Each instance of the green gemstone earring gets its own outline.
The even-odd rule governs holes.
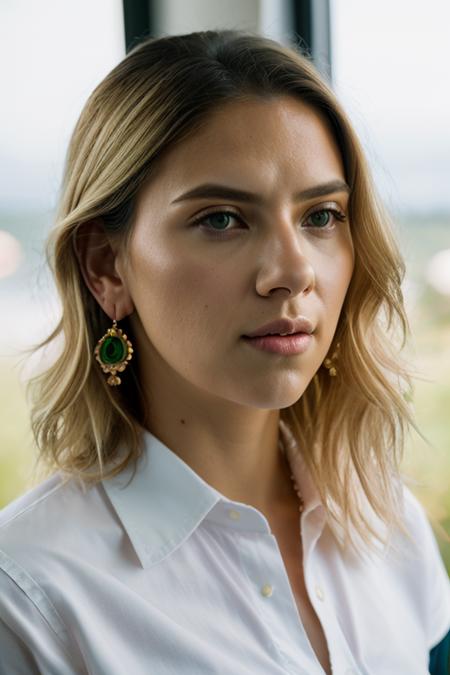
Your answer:
[[[111,373],[106,384],[113,386],[121,384],[121,378],[116,375],[116,371],[123,372],[132,356],[133,350],[132,344],[122,330],[117,328],[117,322],[114,318],[113,323],[113,327],[108,329],[106,333],[98,342],[95,348],[94,353],[96,359],[105,373]]]

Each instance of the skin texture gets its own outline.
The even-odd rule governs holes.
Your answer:
[[[141,362],[140,378],[146,397],[148,428],[210,484],[231,499],[250,504],[267,515],[292,503],[293,490],[288,471],[277,446],[279,411],[298,400],[327,356],[353,270],[354,255],[347,209],[349,197],[343,190],[295,203],[294,193],[329,181],[346,180],[340,152],[324,118],[312,108],[288,95],[267,100],[253,99],[222,105],[193,135],[172,148],[159,161],[155,171],[139,193],[137,217],[127,253],[105,240],[96,223],[92,223],[79,255],[85,281],[104,311],[119,321],[129,314],[133,330],[128,333]],[[273,319],[306,315],[315,327],[312,342],[305,353],[286,356],[262,352],[245,343],[240,337]],[[263,201],[260,205],[219,198],[207,198],[171,203],[185,192],[203,183],[217,183],[258,193]],[[232,210],[243,220],[220,215],[203,222],[203,227],[192,225],[193,218],[212,208]],[[329,212],[311,220],[311,211],[333,207],[348,217],[342,223]],[[229,231],[225,237],[208,235],[207,229]],[[333,230],[320,229],[320,225],[335,225]]]

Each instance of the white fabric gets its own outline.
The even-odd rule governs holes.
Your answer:
[[[5,675],[81,675],[210,675],[320,675],[323,671],[303,629],[277,542],[263,513],[244,503],[230,501],[201,478],[153,434],[145,432],[145,452],[131,483],[131,467],[118,476],[86,490],[74,480],[63,486],[59,472],[0,510],[0,674]],[[399,542],[406,554],[399,559],[369,557],[363,562],[341,555],[325,522],[324,508],[304,466],[296,465],[295,475],[307,504],[301,519],[306,586],[327,638],[334,675],[425,675],[428,671],[428,652],[450,628],[450,583],[424,509],[405,485],[406,516],[418,550],[409,556],[404,538]]]

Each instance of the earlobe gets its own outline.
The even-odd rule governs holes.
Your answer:
[[[86,285],[106,314],[118,320],[132,313],[134,307],[125,280],[118,274],[115,263],[116,255],[100,221],[94,220],[82,224],[75,234],[74,247],[82,276]]]

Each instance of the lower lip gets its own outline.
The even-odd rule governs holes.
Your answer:
[[[297,333],[289,336],[266,336],[251,338],[243,336],[245,341],[256,348],[264,351],[286,355],[297,354],[305,352],[312,340],[312,335],[305,333]]]

